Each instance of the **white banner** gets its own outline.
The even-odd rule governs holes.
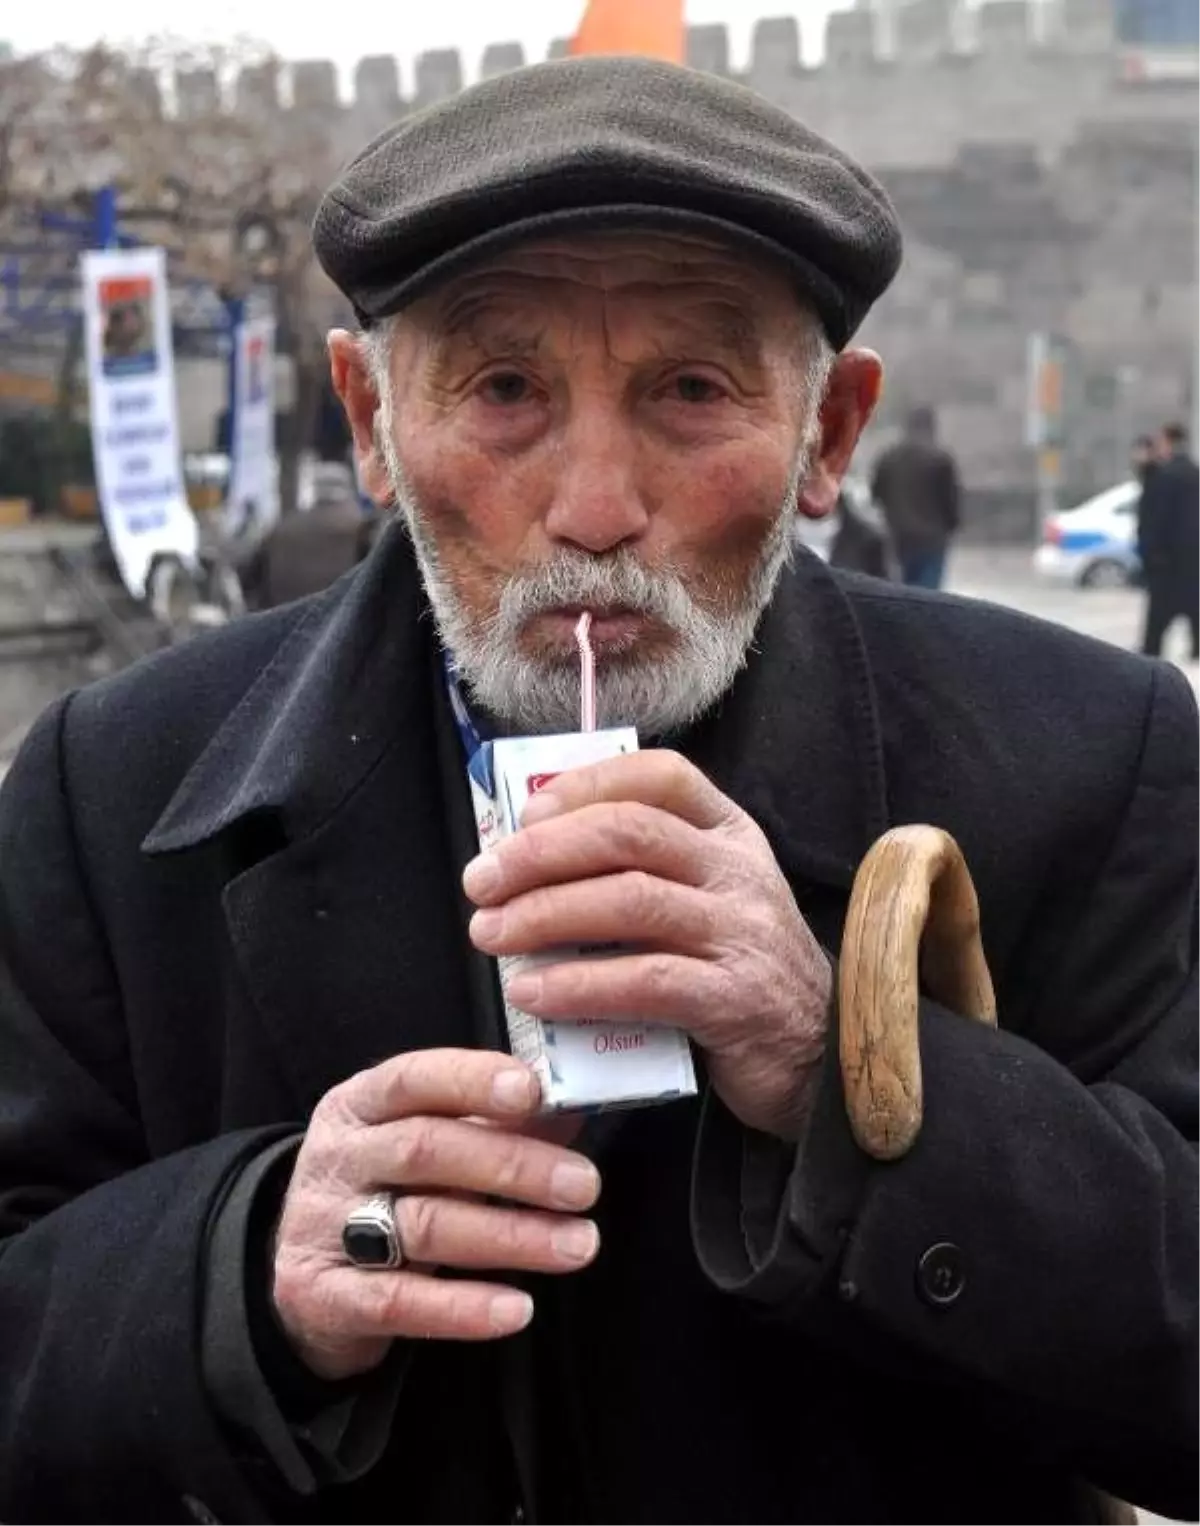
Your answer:
[[[129,592],[143,598],[150,565],[159,554],[172,554],[194,568],[198,546],[198,526],[187,500],[179,449],[169,305],[164,254],[159,248],[86,252],[82,258],[83,300],[91,425],[98,495],[116,561]]]
[[[275,326],[272,317],[243,318],[233,333],[233,379],[230,476],[225,509],[225,529],[231,535],[250,533],[256,539],[276,521],[279,511],[276,461],[274,447],[274,346]]]

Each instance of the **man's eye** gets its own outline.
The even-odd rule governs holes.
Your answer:
[[[674,379],[671,389],[678,400],[690,404],[701,404],[719,401],[725,394],[724,389],[711,380],[703,376],[684,373]]]
[[[532,394],[530,383],[526,377],[516,372],[497,372],[487,377],[482,384],[481,391],[486,401],[502,405],[514,405],[529,400]]]

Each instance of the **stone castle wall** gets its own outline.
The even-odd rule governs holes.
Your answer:
[[[1028,491],[1033,477],[1033,458],[1023,442],[1028,334],[1044,328],[1064,334],[1074,345],[1069,389],[1073,418],[1066,476],[1077,491],[1108,484],[1123,469],[1129,435],[1173,415],[1194,418],[1196,406],[1196,94],[1194,60],[1174,60],[1175,77],[1147,77],[1141,59],[1117,46],[1110,0],[988,0],[973,11],[952,0],[909,0],[886,37],[870,9],[848,9],[830,17],[822,66],[802,65],[798,23],[789,17],[760,20],[754,28],[748,67],[734,75],[724,26],[691,27],[687,55],[693,66],[737,78],[841,145],[881,176],[896,202],[908,239],[904,271],[863,332],[888,361],[890,384],[880,423],[884,431],[916,400],[935,404],[969,483],[982,495]],[[459,52],[441,49],[418,57],[407,93],[394,57],[367,57],[356,66],[352,100],[340,100],[335,67],[327,61],[299,61],[283,71],[246,70],[237,81],[232,104],[241,111],[296,111],[325,116],[340,151],[348,153],[393,119],[455,93],[470,81]],[[215,78],[196,73],[176,80],[176,110],[205,112],[219,99]],[[525,62],[519,43],[494,43],[483,51],[480,73],[493,76]]]
[[[1045,153],[1061,151],[1083,122],[1099,113],[1115,120],[1179,112],[1158,93],[1125,89],[1125,64],[1116,41],[1110,0],[986,0],[972,11],[959,0],[909,0],[889,30],[869,8],[834,12],[826,26],[824,62],[814,69],[802,64],[800,24],[792,17],[764,18],[754,24],[746,69],[732,70],[728,30],[721,24],[689,27],[686,58],[692,66],[736,79],[811,124],[878,171],[950,164],[962,140],[1036,142]],[[520,42],[486,45],[475,73],[456,49],[429,50],[416,58],[407,90],[394,56],[363,57],[353,71],[350,100],[341,99],[337,67],[329,60],[299,60],[282,68],[248,66],[225,93],[212,73],[201,69],[177,75],[174,92],[181,115],[207,113],[223,98],[237,111],[292,110],[328,114],[350,147],[373,129],[458,92],[466,85],[530,63]],[[562,39],[549,47],[551,58],[566,52]]]

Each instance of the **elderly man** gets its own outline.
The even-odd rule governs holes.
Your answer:
[[[1173,670],[988,607],[859,580],[788,552],[794,515],[826,513],[880,389],[880,360],[849,341],[900,258],[893,212],[872,178],[802,126],[734,85],[648,61],[574,60],[515,72],[404,122],[360,154],[320,208],[315,245],[363,325],[330,338],[331,365],[369,491],[399,514],[366,563],[325,593],[189,644],[54,705],[29,738],[0,800],[0,1518],[10,1521],[1083,1521],[1099,1519],[1099,1491],[1185,1514],[1195,1505],[1194,712]],[[855,866],[890,822],[934,821],[957,836],[977,879],[1001,1022],[990,1029],[923,999],[924,1128],[907,1157],[879,1165],[856,1147],[839,1088],[833,970]],[[622,955],[526,970],[510,994],[535,1015],[668,1022],[691,1036],[702,1080],[697,1099],[580,1121],[540,1118],[533,1074],[505,1052],[495,958],[579,941],[630,945]],[[580,692],[571,630],[581,609],[593,613],[601,721],[637,725],[644,750],[553,779],[512,839],[478,857],[465,766],[480,736],[575,729]]]

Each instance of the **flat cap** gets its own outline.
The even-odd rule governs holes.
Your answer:
[[[596,56],[533,65],[485,81],[392,126],[360,152],[322,199],[313,228],[318,260],[366,325],[396,312],[440,281],[510,244],[550,232],[624,225],[710,232],[783,259],[838,350],[844,346],[899,268],[901,241],[896,215],[881,185],[847,155],[748,89],[693,70],[644,58]]]

